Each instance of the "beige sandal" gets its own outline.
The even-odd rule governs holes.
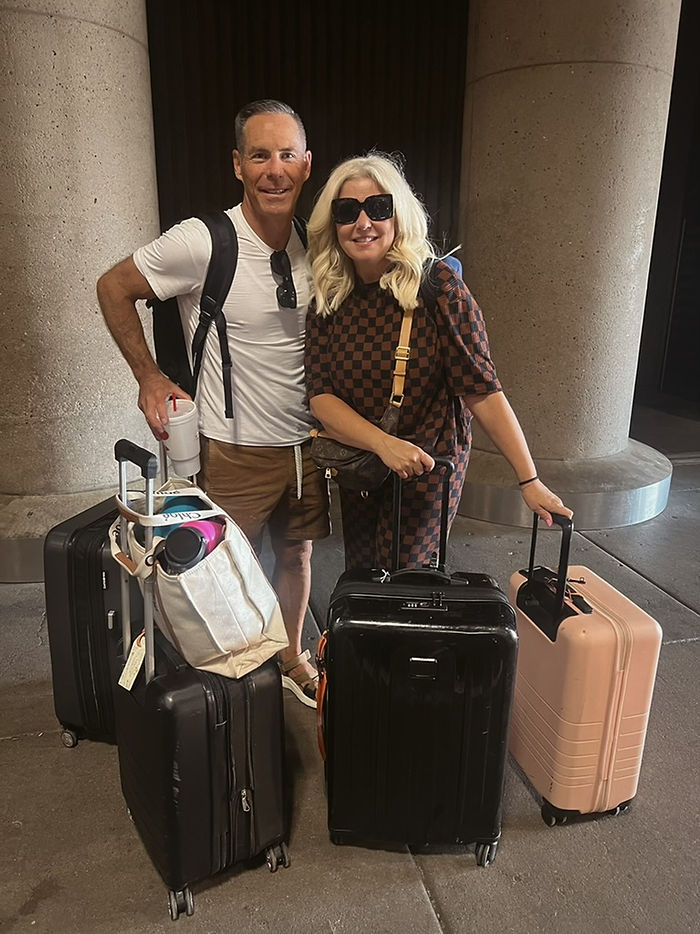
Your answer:
[[[287,660],[278,662],[282,675],[282,686],[293,692],[300,701],[308,707],[316,708],[316,694],[319,677],[317,671],[311,677],[303,667],[298,675],[291,675],[292,671],[310,660],[310,650],[305,650],[304,652]]]

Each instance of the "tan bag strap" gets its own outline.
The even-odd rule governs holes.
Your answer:
[[[410,338],[413,316],[413,309],[405,310],[401,325],[399,340],[394,355],[395,363],[390,403],[398,408],[402,405],[404,397],[404,387],[408,361],[410,357]]]
[[[400,331],[399,340],[394,354],[395,364],[393,375],[392,390],[390,398],[390,404],[400,408],[403,402],[405,379],[408,361],[410,357],[410,338],[413,316],[413,309],[404,311]],[[311,437],[329,437],[326,433],[316,428],[312,428],[309,433]]]

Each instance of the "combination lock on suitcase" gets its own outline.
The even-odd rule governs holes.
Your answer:
[[[448,488],[452,462],[438,459],[435,466],[445,470],[440,555],[435,565],[425,569],[347,571],[340,577],[330,599],[327,626],[318,651],[321,680],[318,710],[320,744],[325,749],[329,832],[334,843],[476,844],[477,863],[484,867],[494,861],[500,838],[508,729],[515,675],[517,640],[514,611],[494,580],[486,575],[465,573],[447,574],[442,570],[446,545]],[[395,477],[393,564],[398,560],[401,482]]]

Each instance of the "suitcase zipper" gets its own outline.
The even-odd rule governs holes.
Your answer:
[[[210,757],[210,768],[214,779],[222,761],[226,762],[225,786],[220,796],[215,793],[215,781],[212,781],[212,872],[216,872],[232,863],[233,857],[235,818],[232,806],[233,792],[235,788],[235,766],[231,749],[231,737],[230,706],[227,693],[221,685],[216,675],[209,674],[200,670],[199,672],[209,707],[212,739],[223,730],[223,742],[213,744],[212,753]],[[217,807],[217,801],[221,801],[224,796],[227,803],[225,810],[228,819],[224,822],[224,815]]]
[[[246,759],[248,787],[243,789],[241,793],[241,801],[244,812],[248,813],[249,827],[249,842],[251,855],[256,852],[255,816],[253,804],[254,800],[254,783],[252,749],[252,709],[255,691],[255,685],[252,679],[247,676],[244,681],[245,692],[245,719],[246,741]]]
[[[624,618],[618,616],[608,607],[597,599],[593,599],[589,591],[581,589],[583,594],[588,602],[602,615],[609,619],[616,637],[615,678],[610,695],[609,713],[601,742],[602,747],[601,766],[601,782],[595,808],[597,812],[605,811],[619,803],[610,801],[610,788],[614,770],[615,755],[620,731],[623,705],[631,655],[632,639],[631,628]],[[585,585],[585,579],[576,582]]]
[[[104,676],[100,662],[108,659],[109,651],[107,631],[103,629],[104,615],[105,572],[102,566],[103,539],[94,533],[101,532],[106,526],[106,519],[102,518],[77,532],[73,540],[76,560],[73,566],[71,589],[74,601],[86,573],[88,582],[86,590],[87,608],[85,620],[77,620],[79,608],[74,606],[75,616],[75,630],[78,637],[77,653],[84,660],[76,665],[81,689],[79,693],[84,725],[97,736],[106,736],[112,734],[114,715],[111,700],[111,680]],[[81,540],[86,542],[85,568],[78,559]],[[91,584],[99,580],[103,586],[98,592]]]

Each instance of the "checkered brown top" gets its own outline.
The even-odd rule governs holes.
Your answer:
[[[488,338],[480,308],[468,289],[445,263],[437,262],[431,274],[440,291],[436,307],[426,309],[422,297],[414,313],[404,399],[401,409],[398,435],[435,454],[445,456],[471,444],[470,415],[463,396],[499,391],[501,387],[489,351]],[[374,284],[357,283],[353,292],[336,312],[324,319],[316,314],[312,303],[306,321],[306,380],[309,397],[325,393],[334,394],[370,421],[377,423],[388,403],[392,385],[393,357],[399,336],[402,312],[391,293]]]

